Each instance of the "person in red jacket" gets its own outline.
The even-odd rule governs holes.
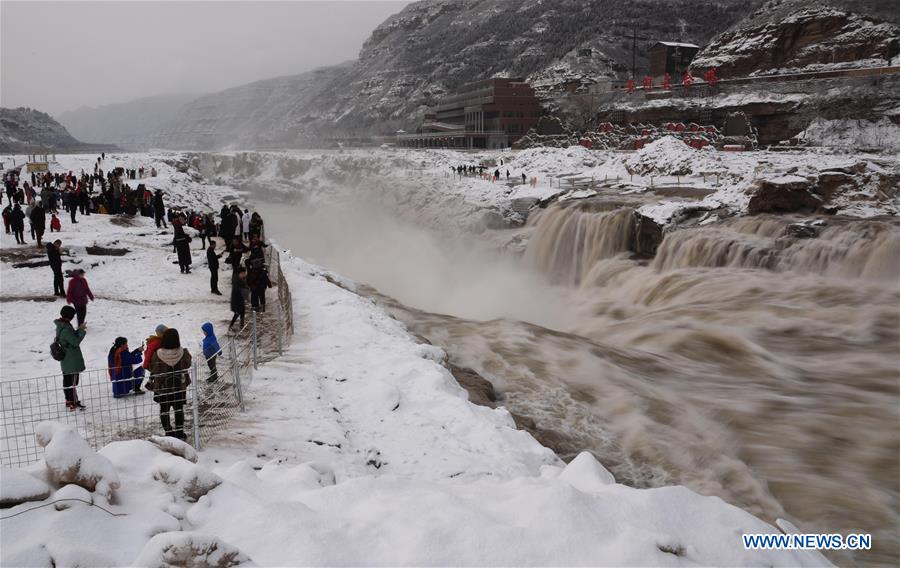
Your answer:
[[[57,232],[61,231],[61,223],[58,217],[54,214],[51,216],[50,229],[51,232]]]
[[[150,365],[154,352],[159,348],[161,341],[163,335],[167,329],[167,326],[160,324],[155,329],[155,335],[152,335],[146,339],[145,354],[143,364],[144,369],[149,371]]]
[[[84,322],[86,315],[86,309],[88,301],[93,301],[94,297],[87,281],[84,277],[85,272],[81,269],[76,269],[72,271],[66,294],[67,303],[75,307],[78,325],[80,325]]]

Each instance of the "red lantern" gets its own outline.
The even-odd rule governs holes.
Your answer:
[[[653,79],[649,76],[645,76],[643,79],[643,89],[648,90],[652,89],[652,85]]]
[[[633,93],[633,92],[635,88],[635,82],[633,78],[629,78],[626,84],[627,91],[629,94]]]
[[[671,87],[671,77],[669,73],[664,74],[663,83],[663,88],[666,89],[670,89]]]
[[[694,79],[690,71],[685,71],[683,78],[682,85],[683,83],[683,87],[687,88],[691,86],[694,81]]]

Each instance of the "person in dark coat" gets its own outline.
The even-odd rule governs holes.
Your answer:
[[[86,309],[88,300],[94,301],[94,297],[87,281],[84,277],[84,270],[80,269],[75,269],[71,274],[71,276],[66,293],[67,303],[73,306],[76,311],[79,326],[84,323],[86,316]]]
[[[230,251],[232,240],[234,239],[237,228],[237,222],[234,214],[229,211],[224,216],[221,222],[219,234],[222,238],[225,245],[226,251]]]
[[[46,247],[48,260],[53,273],[54,279],[53,283],[55,296],[64,297],[66,296],[63,277],[62,266],[62,261],[60,252],[61,246],[61,240],[57,239],[52,243],[47,243]]]
[[[37,203],[32,209],[30,216],[31,227],[34,233],[38,248],[44,245],[41,242],[46,229],[46,213],[42,203]]]
[[[143,376],[143,367],[139,366],[135,371],[132,366],[141,364],[143,359],[143,346],[133,350],[129,350],[127,338],[117,337],[108,354],[108,368],[114,397],[118,398],[131,393],[136,394],[145,394],[140,387]]]
[[[234,236],[229,251],[228,262],[232,267],[235,273],[241,265],[243,254],[249,250],[242,242],[240,236]]]
[[[166,219],[166,211],[163,198],[163,194],[161,190],[157,189],[154,195],[153,202],[155,221],[157,228],[167,228]]]
[[[6,234],[11,234],[11,219],[12,207],[9,203],[2,211],[2,218]]]
[[[217,358],[221,353],[221,349],[214,331],[213,326],[210,322],[206,322],[200,327],[204,334],[204,338],[202,343],[203,355],[206,360],[210,371],[210,376],[206,381],[211,383],[218,380],[217,366],[216,365]]]
[[[187,439],[184,433],[184,413],[183,408],[186,401],[186,390],[190,383],[188,370],[191,366],[192,358],[189,351],[181,347],[179,334],[175,328],[168,328],[163,334],[160,346],[154,353],[150,366],[151,378],[146,387],[154,392],[153,400],[160,405],[160,421],[166,436],[171,436],[183,440]],[[173,429],[170,413],[174,411],[174,427]]]
[[[265,296],[266,289],[272,287],[265,264],[262,262],[258,262],[252,267],[247,276],[247,284],[250,289],[251,295],[251,306],[254,311],[265,312],[266,299]]]
[[[85,365],[80,345],[86,334],[86,326],[83,322],[79,324],[77,331],[71,324],[72,319],[77,314],[72,306],[64,306],[60,312],[60,318],[54,321],[56,328],[56,339],[64,350],[66,356],[60,361],[63,378],[63,388],[67,409],[71,411],[78,409],[84,410],[85,406],[78,399],[77,390],[80,372],[84,371]]]
[[[211,293],[218,295],[222,295],[218,288],[218,281],[219,259],[223,253],[216,254],[216,242],[210,239],[209,246],[206,252],[208,265],[210,273],[210,281]]]
[[[174,238],[173,243],[175,252],[177,253],[181,273],[186,274],[190,273],[190,267],[192,262],[189,244],[192,239],[186,233],[181,222],[173,222],[174,232]]]
[[[10,223],[17,242],[19,244],[25,244],[24,235],[24,225],[25,213],[23,212],[19,203],[15,203],[11,213],[10,214]]]
[[[229,332],[235,323],[240,318],[240,327],[243,329],[246,312],[246,299],[249,294],[249,290],[246,283],[246,268],[240,267],[235,273],[232,280],[232,287],[230,301],[231,310],[234,315],[229,326]]]

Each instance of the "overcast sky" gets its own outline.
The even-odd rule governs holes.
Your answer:
[[[356,58],[364,41],[378,24],[404,7],[409,1],[356,0],[352,1],[272,2],[251,1],[149,2],[12,1],[0,0],[0,107],[28,106],[56,115],[66,110],[126,101],[145,96],[170,93],[207,93],[265,78],[294,74]]]

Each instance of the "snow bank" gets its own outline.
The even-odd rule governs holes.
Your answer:
[[[236,548],[215,537],[192,532],[169,532],[156,535],[147,544],[131,565],[136,566],[153,568],[158,567],[181,566],[203,566],[211,568],[229,568],[235,566],[257,566],[246,555]]]
[[[624,160],[625,165],[629,172],[644,175],[685,175],[707,171],[714,171],[722,167],[717,159],[715,150],[710,147],[700,150],[692,148],[677,138],[670,136],[666,136],[648,144]]]

